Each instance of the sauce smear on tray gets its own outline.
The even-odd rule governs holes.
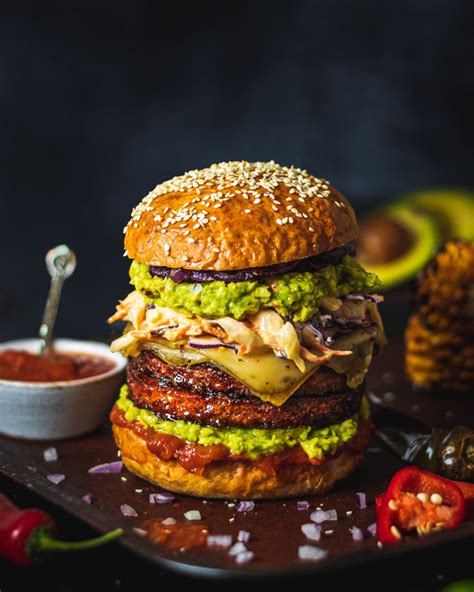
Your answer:
[[[24,351],[11,349],[0,352],[0,379],[28,382],[46,382],[69,381],[81,379],[99,375],[108,372],[114,368],[114,363],[102,357],[78,353],[60,353],[52,351],[41,356]]]

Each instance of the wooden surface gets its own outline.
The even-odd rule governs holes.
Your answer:
[[[174,582],[172,572],[189,576],[234,577],[238,575],[312,577],[340,579],[345,573],[348,579],[366,566],[373,574],[380,573],[386,564],[408,565],[417,559],[421,566],[428,556],[443,557],[443,561],[427,564],[427,579],[435,583],[443,578],[443,571],[462,556],[474,538],[474,523],[467,523],[459,529],[443,532],[380,550],[365,528],[375,520],[374,496],[384,489],[391,475],[401,466],[400,462],[374,438],[365,462],[352,477],[335,487],[331,494],[316,498],[306,497],[311,507],[306,511],[297,511],[295,499],[270,502],[257,502],[254,512],[238,513],[224,502],[206,501],[178,496],[170,504],[150,505],[147,495],[158,490],[125,471],[111,475],[88,475],[88,468],[99,463],[118,460],[108,425],[84,437],[52,443],[36,443],[0,438],[0,471],[4,476],[4,488],[21,498],[32,499],[41,507],[45,504],[54,513],[67,516],[66,522],[75,525],[62,533],[67,538],[80,538],[87,529],[84,523],[101,532],[121,525],[126,532],[120,543],[94,553],[95,557],[126,557],[130,568]],[[414,391],[404,378],[402,341],[398,335],[374,363],[366,389],[386,407],[393,407],[427,425],[453,425],[472,422],[474,415],[474,399],[436,398]],[[202,523],[214,534],[237,534],[240,529],[248,530],[252,536],[248,546],[255,554],[255,561],[238,569],[224,551],[206,549],[178,552],[153,543],[132,530],[147,519],[171,517],[185,522],[184,511],[197,508],[202,514]],[[323,530],[333,530],[315,543],[306,540],[300,529],[301,524],[309,521],[309,514],[317,507],[338,510],[340,520],[323,524]],[[310,543],[328,550],[328,558],[318,563],[302,562],[297,559],[297,546]],[[42,451],[51,444],[58,448],[58,462],[45,463]],[[139,518],[124,518],[119,509],[123,502],[134,506]],[[365,532],[364,542],[354,542],[348,530],[354,524]],[[113,570],[133,576],[123,563],[119,564],[109,565],[109,583],[113,580]],[[48,473],[64,473],[67,479],[55,486],[45,478]],[[355,495],[359,490],[367,493],[368,509],[359,509]],[[75,561],[86,566],[95,560],[90,555],[82,554]],[[4,575],[15,573],[14,568],[0,569],[0,586]],[[93,502],[90,506],[80,499],[86,493],[92,493]],[[394,300],[391,311],[396,314],[398,301]],[[397,317],[391,316],[388,323],[394,325]],[[450,550],[455,550],[457,555],[450,558]],[[392,584],[401,575],[394,574]],[[23,571],[20,578],[28,578]]]

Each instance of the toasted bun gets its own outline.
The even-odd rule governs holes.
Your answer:
[[[208,498],[241,499],[272,499],[309,494],[321,494],[327,491],[335,482],[348,476],[363,461],[363,454],[357,454],[346,448],[335,458],[327,460],[320,465],[282,465],[274,476],[270,476],[261,469],[257,463],[236,461],[230,462],[221,462],[217,465],[207,467],[202,475],[189,472],[176,461],[172,460],[163,461],[149,451],[144,440],[137,435],[130,429],[113,425],[113,433],[117,445],[121,451],[121,458],[129,471],[156,485],[173,492],[194,496]]]
[[[216,164],[206,169],[192,171],[156,186],[133,211],[131,219],[126,228],[125,249],[129,257],[145,264],[187,269],[224,271],[266,266],[306,258],[341,246],[357,238],[357,227],[354,212],[348,201],[325,180],[319,179],[300,169],[284,167],[274,163],[250,163],[243,161]]]

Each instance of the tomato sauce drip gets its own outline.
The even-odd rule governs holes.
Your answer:
[[[114,363],[102,357],[78,353],[60,353],[53,351],[48,352],[41,356],[24,351],[9,349],[0,352],[0,379],[28,382],[47,382],[70,381],[91,377],[106,373],[115,367]]]
[[[161,519],[149,519],[142,523],[140,527],[146,532],[148,537],[155,543],[163,544],[173,550],[183,551],[199,547],[206,545],[207,540],[208,530],[206,526],[201,524],[183,523],[179,523],[167,525],[162,524]]]
[[[138,422],[127,420],[123,411],[115,404],[110,414],[110,419],[113,424],[130,429],[145,441],[149,451],[162,460],[175,459],[188,471],[202,475],[208,464],[228,461],[244,461],[256,463],[269,476],[275,475],[279,467],[286,464],[320,464],[325,461],[316,458],[310,459],[299,445],[293,447],[278,453],[263,456],[255,461],[243,455],[234,455],[228,448],[221,444],[205,446],[186,442],[175,436],[158,432]],[[355,437],[338,449],[336,453],[325,458],[336,458],[343,449],[350,450],[355,454],[363,453],[373,432],[373,428],[369,421],[360,420],[359,429]]]

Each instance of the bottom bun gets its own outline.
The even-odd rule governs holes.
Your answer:
[[[184,468],[176,460],[162,460],[148,450],[146,442],[130,429],[113,424],[113,433],[117,445],[121,451],[121,457],[128,470],[152,483],[170,491],[198,497],[233,499],[270,499],[311,494],[322,494],[332,487],[335,482],[348,476],[363,461],[363,453],[356,453],[348,448],[343,448],[339,454],[318,465],[306,464],[287,464],[280,466],[274,475],[270,475],[257,464],[251,461],[224,461],[207,466],[202,475],[190,472]]]

